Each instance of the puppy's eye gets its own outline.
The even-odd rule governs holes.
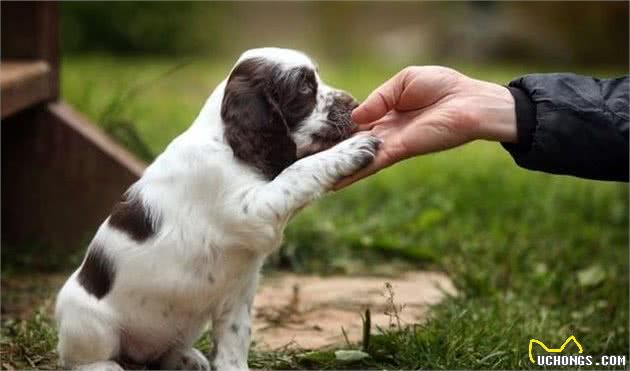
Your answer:
[[[299,94],[304,95],[308,95],[312,93],[313,91],[313,87],[309,84],[305,82],[301,85],[301,86],[298,91]]]

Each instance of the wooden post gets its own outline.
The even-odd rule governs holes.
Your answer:
[[[0,70],[1,104],[2,226],[2,248],[17,247],[24,244],[36,244],[40,246],[69,250],[77,249],[88,239],[124,191],[142,174],[145,165],[116,143],[101,130],[90,123],[66,104],[59,102],[58,4],[53,2],[1,2],[2,44]]]
[[[46,97],[52,100],[57,99],[59,95],[59,77],[58,4],[54,2],[10,2],[4,1],[0,3],[2,18],[1,30],[2,54],[2,60],[29,61],[44,61],[49,67],[48,79],[48,86],[45,92]]]

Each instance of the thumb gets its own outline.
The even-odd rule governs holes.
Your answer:
[[[366,124],[376,120],[382,117],[388,112],[396,107],[404,90],[404,82],[403,73],[400,72],[384,83],[370,94],[363,103],[353,110],[351,118],[357,125]]]

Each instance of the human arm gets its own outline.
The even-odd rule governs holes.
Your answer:
[[[602,79],[566,73],[526,75],[511,82],[508,87],[515,98],[518,126],[518,143],[503,143],[504,148],[509,151],[516,163],[524,168],[558,174],[566,174],[590,179],[628,181],[629,76],[612,79]]]
[[[528,75],[513,81],[508,88],[495,84],[470,78],[449,68],[432,66],[406,68],[373,92],[352,114],[361,130],[370,130],[384,141],[373,164],[337,185],[337,190],[394,163],[413,156],[447,149],[478,139],[484,139],[501,142],[520,166],[530,169],[595,179],[628,181],[628,77],[606,80],[567,74]]]

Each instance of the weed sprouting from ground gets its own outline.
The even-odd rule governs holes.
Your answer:
[[[363,351],[368,352],[370,347],[371,327],[371,313],[369,308],[367,308],[364,313],[362,320],[363,329],[362,336],[362,347]],[[346,340],[347,345],[350,345],[346,335],[344,332],[344,336]]]
[[[144,161],[151,161],[155,158],[155,154],[140,135],[135,125],[126,117],[128,108],[133,105],[134,98],[155,84],[175,73],[188,65],[190,65],[191,61],[186,61],[170,67],[156,76],[150,79],[141,81],[137,81],[125,87],[120,93],[115,95],[105,106],[98,119],[98,121],[105,131],[117,140],[124,146],[132,151]]]
[[[395,299],[395,294],[392,285],[388,282],[385,283],[386,293],[386,308],[385,313],[389,318],[389,324],[390,328],[394,328],[401,329],[403,328],[401,321],[400,315],[406,304],[396,304]]]
[[[284,306],[280,308],[274,308],[270,307],[261,309],[256,315],[258,318],[265,319],[263,320],[271,325],[268,326],[280,327],[288,325],[286,324],[301,323],[304,321],[300,318],[300,289],[299,285],[294,285],[292,291],[291,297],[288,303]],[[267,329],[265,327],[261,330]]]

